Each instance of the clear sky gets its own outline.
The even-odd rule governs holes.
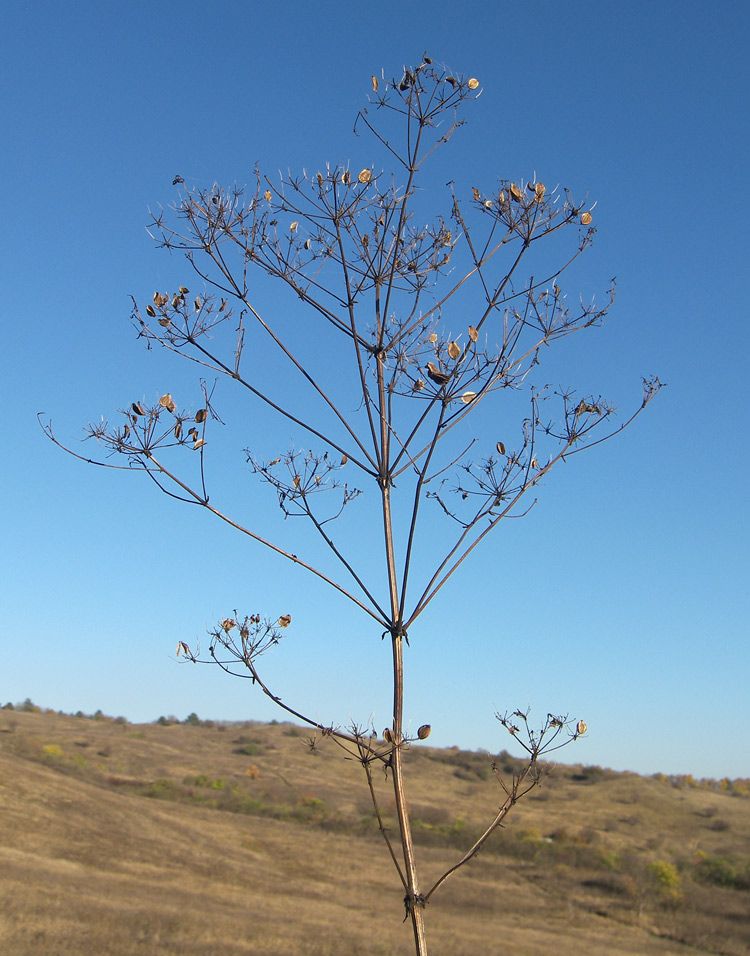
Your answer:
[[[0,702],[31,698],[42,706],[152,720],[161,715],[269,719],[281,716],[249,683],[173,660],[178,639],[193,644],[233,608],[294,616],[287,640],[266,661],[267,680],[285,701],[328,722],[389,722],[388,647],[368,621],[296,570],[199,512],[167,499],[142,477],[87,467],[54,448],[36,425],[37,411],[51,417],[60,439],[75,443],[84,424],[129,403],[171,391],[184,404],[197,402],[196,374],[160,352],[145,352],[129,322],[130,293],[146,302],[155,289],[177,284],[188,267],[156,249],[145,231],[149,209],[175,200],[174,174],[193,186],[250,182],[256,161],[268,172],[344,162],[368,167],[370,145],[351,131],[375,73],[395,74],[427,53],[483,86],[433,183],[435,211],[448,210],[444,182],[452,176],[490,191],[500,177],[558,183],[596,201],[597,242],[567,287],[588,297],[617,275],[618,299],[604,327],[564,342],[543,366],[550,382],[608,396],[625,411],[640,401],[640,377],[654,372],[668,385],[634,425],[613,441],[562,466],[545,481],[531,515],[498,528],[409,634],[406,715],[414,727],[429,721],[436,745],[514,749],[493,713],[519,707],[583,717],[591,729],[561,759],[638,771],[750,777],[748,595],[748,270],[748,6],[737,2],[507,2],[254,3],[141,2],[106,4],[9,4],[0,41],[2,214],[3,416]],[[216,503],[286,539],[289,533],[269,491],[248,475],[241,449],[262,435],[268,457],[301,439],[286,425],[262,426],[224,390],[237,455],[216,479]],[[378,533],[353,523],[365,565],[379,545]],[[272,310],[275,286],[261,293]]]

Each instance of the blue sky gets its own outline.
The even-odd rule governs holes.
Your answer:
[[[133,3],[122,5],[29,3],[7,9],[2,39],[2,246],[4,509],[0,702],[30,697],[43,706],[151,720],[165,713],[232,719],[281,717],[248,683],[173,660],[178,639],[192,644],[232,608],[294,616],[288,637],[265,664],[269,682],[285,701],[327,722],[389,722],[388,648],[366,619],[304,575],[198,512],[168,500],[137,476],[86,467],[44,440],[35,415],[45,411],[61,439],[75,443],[85,422],[169,390],[187,404],[198,400],[195,372],[141,346],[128,319],[131,293],[145,302],[156,289],[178,284],[188,267],[155,248],[145,231],[149,209],[175,200],[174,174],[195,186],[250,182],[256,161],[270,174],[340,162],[369,166],[371,146],[351,129],[375,73],[394,74],[428,54],[480,80],[484,91],[435,170],[429,201],[447,212],[447,178],[492,189],[499,177],[558,183],[596,201],[597,242],[565,285],[571,295],[601,293],[616,274],[618,296],[605,326],[561,343],[543,364],[548,382],[608,396],[625,411],[639,402],[641,376],[656,373],[668,386],[625,434],[551,473],[530,516],[500,526],[409,634],[406,714],[414,727],[429,721],[435,744],[497,750],[513,744],[492,715],[518,707],[585,718],[591,729],[561,759],[638,771],[750,777],[748,595],[748,329],[743,276],[747,276],[748,10],[739,3],[505,2],[336,4],[320,3]],[[256,410],[224,392],[233,453],[214,480],[220,505],[285,540],[299,529],[283,523],[269,492],[248,475],[241,449],[256,439],[269,457],[298,438],[288,426],[257,420]],[[352,518],[349,533],[359,544],[358,558],[377,575],[378,534]],[[266,309],[283,308],[272,285],[260,291]]]

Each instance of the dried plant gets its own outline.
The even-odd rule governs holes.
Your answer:
[[[156,292],[145,309],[134,300],[132,317],[144,341],[196,362],[204,375],[230,378],[258,408],[298,426],[306,444],[265,461],[251,446],[245,454],[252,471],[273,490],[285,517],[307,518],[338,565],[341,577],[282,548],[216,508],[209,498],[204,465],[210,452],[209,435],[222,423],[212,389],[201,379],[202,400],[198,414],[181,412],[169,393],[152,404],[136,401],[121,409],[119,424],[92,424],[86,434],[109,454],[99,464],[143,471],[167,494],[206,510],[324,581],[360,608],[374,622],[373,635],[390,637],[392,649],[393,719],[380,736],[371,728],[326,726],[281,701],[262,680],[258,658],[280,641],[292,617],[231,616],[211,632],[210,659],[230,673],[242,673],[291,715],[315,729],[309,745],[327,736],[359,760],[364,770],[382,833],[403,886],[406,912],[413,925],[416,953],[425,955],[424,906],[448,877],[473,857],[515,804],[545,774],[540,757],[585,733],[585,723],[550,714],[536,731],[521,710],[499,720],[527,751],[526,767],[505,782],[495,767],[505,798],[482,837],[425,892],[421,889],[406,799],[403,756],[413,739],[426,740],[428,724],[411,739],[404,730],[404,646],[417,620],[472,551],[505,518],[527,512],[526,495],[557,463],[612,437],[630,424],[661,387],[657,378],[644,380],[642,400],[626,420],[614,423],[614,407],[601,397],[560,393],[531,382],[543,351],[555,341],[599,324],[612,302],[571,304],[560,285],[564,271],[591,245],[595,232],[591,206],[539,181],[503,180],[490,192],[448,184],[445,211],[426,226],[424,172],[432,153],[446,146],[460,125],[463,107],[482,93],[477,79],[451,74],[427,58],[395,80],[373,77],[369,105],[358,114],[355,127],[394,168],[388,175],[375,163],[360,170],[328,165],[316,172],[269,178],[256,169],[252,187],[188,189],[179,175],[177,204],[152,217],[151,232],[163,249],[183,253],[201,289]],[[386,592],[359,573],[357,541],[333,537],[332,524],[364,489],[378,501],[369,543],[381,535]],[[462,428],[479,410],[525,393],[529,402],[515,437],[506,428],[473,456],[475,440],[461,442]],[[261,311],[250,279],[260,273],[279,281],[308,315],[304,325]],[[415,557],[423,514],[430,506],[445,517],[445,548],[427,571]],[[394,792],[399,829],[395,840],[382,821],[372,776],[374,767],[386,767]],[[250,350],[278,372],[268,381],[249,372]],[[557,234],[552,265],[542,241]],[[196,662],[199,656],[181,641],[177,652]],[[391,503],[398,496],[398,522]]]

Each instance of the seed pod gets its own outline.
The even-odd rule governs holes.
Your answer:
[[[348,460],[348,456],[344,453],[342,455],[341,461],[341,465],[342,467],[347,464]]]
[[[174,428],[174,435],[175,439],[180,440],[182,432],[182,423],[178,421]]]
[[[417,732],[417,737],[421,740],[427,739],[430,735],[431,731],[431,725],[426,724],[421,726],[420,726]]]
[[[154,308],[150,305],[149,304],[146,308],[146,313],[152,318],[156,316],[156,313]]]
[[[393,743],[394,739],[393,734],[390,728],[386,727],[383,732],[383,739],[388,743]]]
[[[206,420],[207,416],[207,409],[203,408],[197,411],[194,420],[197,423],[202,423]]]
[[[278,624],[283,628],[287,628],[291,624],[292,618],[290,614],[285,614],[279,617]]]
[[[179,289],[180,294],[183,295],[189,294],[189,289],[183,286],[180,286]]]
[[[448,346],[448,352],[449,356],[452,360],[456,360],[460,357],[461,353],[461,348],[455,341],[451,341]]]
[[[419,391],[424,389],[426,383],[419,377],[415,382],[413,386],[413,391]]]
[[[480,199],[480,195],[479,191],[476,187],[472,187],[472,195],[474,199],[474,200],[479,201]]]
[[[196,312],[199,312],[201,308],[201,302],[200,300],[197,296],[194,302],[194,307]]]
[[[299,225],[298,221],[295,221],[291,223],[290,228],[290,233],[291,231],[293,233],[297,231]]]
[[[429,342],[433,344],[435,344],[438,340],[438,336],[437,334],[433,332],[429,337]]]
[[[587,729],[587,724],[583,720],[579,720],[576,727],[576,732],[578,735],[582,735],[586,733]]]
[[[477,393],[472,391],[467,391],[461,395],[460,399],[462,403],[467,404],[471,403],[477,396]]]
[[[299,489],[301,484],[301,480],[299,476],[295,475],[293,479],[293,486],[295,489]]]
[[[445,78],[445,82],[450,84],[454,89],[458,86],[458,82],[453,76],[449,76]]]
[[[131,407],[134,414],[137,415],[145,416],[147,413],[140,402],[136,403],[133,403]]]
[[[266,190],[263,195],[263,197],[266,201],[270,201],[272,198],[272,193],[270,190]]]
[[[378,80],[377,78],[374,74],[372,77],[372,88],[373,92],[377,92],[378,88]]]
[[[448,383],[450,379],[449,375],[439,370],[435,364],[431,362],[428,362],[426,367],[429,378],[437,384],[442,386]]]
[[[205,443],[204,439],[200,438],[198,438],[195,442],[193,448],[195,450],[197,450],[201,448]]]
[[[371,169],[362,169],[358,175],[358,182],[362,184],[366,184],[370,182],[371,178]]]
[[[170,317],[163,316],[158,319],[158,324],[164,328],[168,327],[171,323]]]
[[[233,629],[236,625],[235,620],[231,618],[227,618],[221,622],[221,626],[223,630],[227,633]]]
[[[504,444],[501,442],[497,442],[496,448],[500,455],[504,455],[506,454],[506,450]]]
[[[584,212],[581,216],[581,224],[586,226],[592,224],[592,215],[588,212]]]
[[[477,89],[480,85],[478,79],[474,78],[470,78],[468,81],[468,88],[473,91]]]
[[[476,328],[472,326],[469,326],[468,331],[468,336],[472,343],[476,343],[478,336],[478,332]]]
[[[350,184],[351,180],[351,175],[349,170],[347,168],[342,174],[341,180],[344,185]]]
[[[510,191],[512,198],[520,202],[523,198],[523,193],[514,183],[510,183]]]

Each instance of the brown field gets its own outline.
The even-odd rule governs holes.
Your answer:
[[[311,752],[305,730],[288,725],[132,725],[122,721],[0,709],[0,951],[6,956],[115,956],[170,954],[185,956],[410,956],[412,931],[404,919],[401,887],[374,822],[362,770],[328,740]],[[543,784],[512,811],[507,826],[478,857],[437,892],[427,911],[428,939],[434,956],[513,956],[712,953],[738,956],[750,953],[750,798],[580,765],[556,767]],[[501,800],[487,755],[417,745],[408,753],[409,790],[424,884],[429,885],[466,850]],[[390,807],[388,783],[380,778],[383,808]],[[512,771],[513,759],[501,754],[499,763]]]

